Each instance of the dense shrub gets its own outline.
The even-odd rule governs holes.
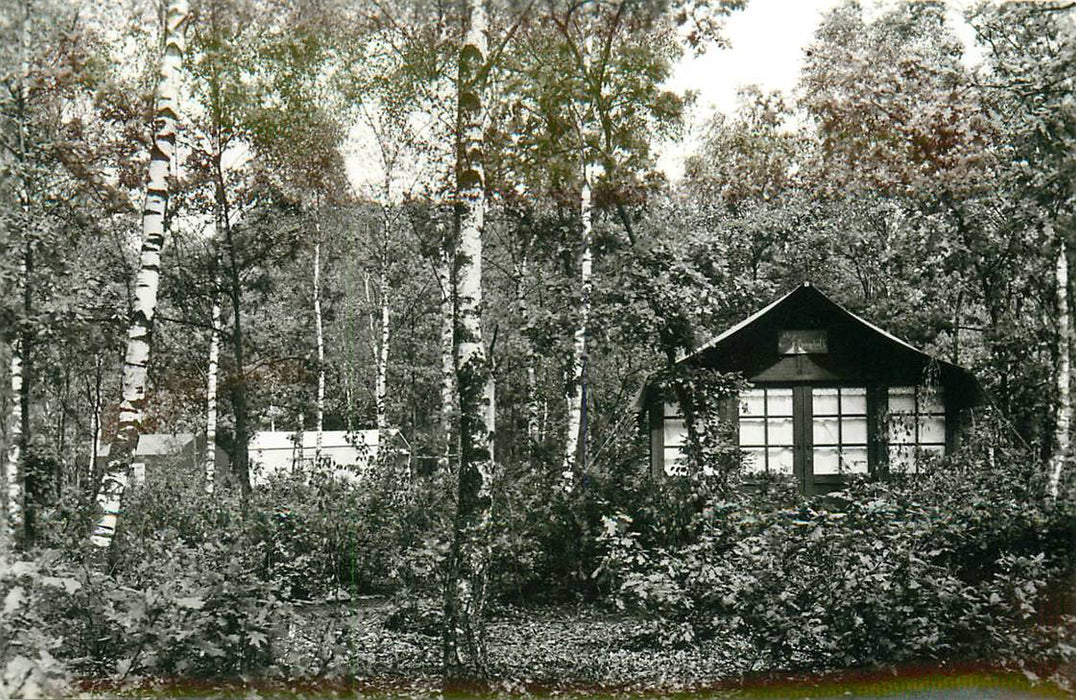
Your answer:
[[[973,449],[920,475],[878,483],[859,481],[840,493],[800,500],[786,493],[772,501],[744,493],[725,500],[711,500],[697,513],[695,538],[679,546],[658,546],[633,517],[622,514],[606,518],[601,538],[606,551],[602,572],[616,588],[618,604],[638,608],[664,621],[664,643],[686,643],[730,628],[749,638],[758,652],[758,668],[817,669],[931,660],[965,659],[1023,667],[1029,672],[1060,667],[1076,650],[1057,641],[1073,620],[1057,611],[1056,595],[1067,588],[1071,573],[1072,511],[1064,503],[1045,505],[1033,467],[1017,462],[985,460]]]
[[[31,551],[0,564],[0,601],[4,601],[0,630],[0,696],[59,694],[70,677],[117,686],[181,680],[231,681],[277,675],[301,675],[311,669],[296,668],[282,655],[284,642],[294,634],[293,606],[337,599],[362,591],[398,589],[412,581],[409,538],[418,538],[424,524],[412,516],[428,512],[416,503],[425,495],[385,476],[359,486],[318,473],[278,479],[258,490],[248,505],[241,504],[236,494],[225,491],[206,497],[199,483],[163,468],[150,483],[126,494],[120,530],[107,555],[88,544],[87,518],[72,504],[66,526],[57,517],[43,539],[56,549]]]

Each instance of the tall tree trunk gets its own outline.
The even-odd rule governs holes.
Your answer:
[[[239,483],[242,503],[247,503],[251,493],[249,470],[248,445],[249,437],[245,356],[242,320],[242,283],[233,231],[227,212],[223,181],[218,186],[224,209],[222,220],[224,225],[226,250],[228,254],[229,292],[232,316],[232,346],[236,375],[236,380],[231,383],[230,398],[233,410],[235,430],[233,445],[233,471]]]
[[[579,475],[581,457],[585,448],[585,438],[583,415],[585,395],[585,369],[588,351],[587,344],[591,297],[593,284],[592,275],[593,255],[591,246],[593,219],[593,209],[591,185],[593,178],[593,168],[584,155],[583,173],[580,195],[580,211],[582,226],[580,261],[580,299],[577,325],[574,333],[571,372],[568,396],[567,419],[567,430],[562,475],[566,489],[571,491]]]
[[[215,487],[215,453],[217,421],[217,405],[219,362],[219,348],[220,340],[219,336],[222,312],[219,292],[215,291],[212,309],[210,340],[208,362],[206,432],[206,442],[204,462],[205,492],[212,495]]]
[[[13,543],[21,532],[23,513],[23,498],[22,449],[23,440],[22,399],[22,392],[23,379],[21,354],[18,341],[11,344],[10,379],[10,390],[11,414],[8,435],[8,445],[5,478],[6,492],[4,502],[6,519],[5,517],[4,537],[5,543]]]
[[[539,439],[539,426],[540,410],[538,397],[537,372],[538,357],[530,335],[530,307],[527,299],[524,285],[528,275],[529,267],[528,258],[525,254],[520,264],[518,279],[516,286],[516,301],[520,316],[520,322],[523,330],[522,337],[524,347],[526,371],[526,407],[527,417],[528,455],[533,455],[534,447]]]
[[[1069,456],[1071,440],[1070,436],[1073,414],[1073,408],[1071,392],[1071,355],[1072,335],[1068,294],[1068,262],[1065,242],[1063,238],[1059,241],[1059,249],[1056,267],[1058,343],[1058,353],[1059,359],[1057,380],[1058,400],[1055,441],[1055,450],[1052,456],[1048,489],[1049,496],[1052,500],[1058,496],[1064,465]]]
[[[86,474],[89,484],[95,484],[98,475],[97,464],[99,455],[102,426],[103,396],[102,387],[103,381],[102,362],[100,354],[95,355],[93,385],[90,391],[90,399],[93,411],[91,422],[92,433],[90,462]]]
[[[315,239],[313,281],[313,294],[316,335],[318,371],[318,380],[316,410],[315,465],[320,464],[323,445],[324,411],[325,381],[324,342],[320,287],[320,268],[321,234],[320,220],[315,220]],[[315,216],[321,216],[319,211]]]
[[[390,325],[389,292],[386,274],[383,267],[379,273],[378,286],[378,299],[375,300],[371,287],[369,273],[364,273],[364,290],[368,308],[368,322],[372,356],[375,369],[374,387],[376,423],[379,432],[388,428],[387,411],[387,377],[390,335]],[[379,313],[375,314],[373,310],[376,302]],[[382,266],[387,264],[383,259]]]
[[[4,520],[0,539],[4,546],[13,545],[27,533],[27,476],[24,464],[29,433],[29,400],[30,378],[29,358],[31,338],[28,328],[31,306],[32,245],[29,233],[32,218],[28,155],[28,85],[30,78],[29,50],[32,17],[30,3],[24,2],[19,31],[19,51],[20,65],[16,96],[17,141],[15,154],[17,166],[21,220],[19,224],[24,236],[24,245],[20,273],[23,284],[23,321],[10,344],[11,359],[10,364],[11,400],[8,448],[2,470],[6,489],[4,500]]]
[[[389,426],[387,406],[387,382],[390,336],[390,317],[388,275],[385,267],[389,263],[384,258],[379,276],[380,326],[380,341],[378,349],[376,387],[375,385],[376,397],[377,425],[380,440],[385,439],[385,432]]]
[[[42,476],[28,469],[29,448],[31,437],[31,390],[33,383],[34,338],[30,328],[29,320],[32,316],[32,304],[34,252],[32,242],[27,238],[24,248],[23,271],[24,276],[22,313],[24,322],[20,332],[19,349],[21,362],[18,401],[18,440],[20,447],[17,464],[22,478],[22,536],[27,543],[33,543],[36,534],[37,508],[43,497]]]
[[[103,511],[91,538],[94,544],[108,547],[118,523],[122,494],[128,482],[131,456],[137,443],[144,414],[147,374],[151,348],[150,344],[157,301],[162,250],[165,240],[165,218],[168,195],[168,177],[176,145],[176,122],[178,115],[177,77],[185,48],[183,30],[188,14],[187,0],[169,0],[166,12],[165,50],[161,62],[156,95],[155,128],[143,214],[143,239],[123,369],[122,394],[117,432],[112,443],[109,468],[98,494],[98,502]]]
[[[454,445],[453,436],[455,432],[453,426],[457,412],[455,344],[455,293],[453,272],[454,260],[454,238],[449,233],[450,227],[441,221],[442,231],[440,246],[440,257],[436,271],[441,294],[440,312],[441,326],[440,344],[441,356],[441,382],[440,427],[443,444],[443,455],[440,461],[443,469],[449,468]]]
[[[489,370],[482,339],[482,249],[486,205],[483,164],[483,90],[487,43],[487,19],[482,0],[468,0],[466,32],[459,56],[458,107],[457,193],[460,227],[456,265],[458,322],[456,327],[457,381],[460,402],[458,487],[455,520],[446,581],[443,650],[446,681],[481,680],[488,678],[484,619],[490,552],[492,437],[489,421]]]
[[[581,471],[586,441],[584,415],[584,403],[586,398],[585,371],[587,361],[590,306],[593,282],[592,277],[593,258],[592,245],[594,208],[592,190],[595,180],[595,168],[590,150],[597,144],[596,122],[597,112],[596,97],[588,94],[578,128],[580,152],[580,216],[582,229],[580,247],[580,298],[576,328],[574,333],[568,392],[567,427],[562,476],[566,491],[572,490]],[[584,40],[581,66],[588,93],[594,89],[590,86],[593,47],[592,33],[588,31]]]

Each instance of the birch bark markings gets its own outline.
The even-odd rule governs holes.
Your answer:
[[[1048,491],[1049,499],[1057,499],[1062,473],[1070,452],[1073,409],[1071,390],[1071,355],[1072,335],[1068,294],[1068,262],[1065,242],[1062,238],[1059,242],[1059,250],[1056,265],[1056,296],[1058,332],[1058,353],[1059,359],[1057,380],[1058,400],[1055,435],[1055,451],[1051,458]]]
[[[440,346],[441,350],[441,406],[440,417],[442,438],[444,442],[443,456],[440,461],[443,468],[448,468],[453,450],[453,423],[457,412],[455,371],[455,294],[452,270],[454,263],[453,248],[454,242],[448,233],[449,227],[441,221],[440,259],[437,266],[436,272],[441,294],[440,312],[441,318]]]
[[[177,79],[185,49],[183,30],[188,14],[187,0],[169,0],[165,15],[166,31],[164,54],[161,61],[156,95],[155,126],[143,214],[143,239],[122,376],[122,394],[117,432],[113,441],[109,467],[97,499],[104,513],[96,525],[90,541],[99,546],[109,546],[117,525],[121,498],[127,484],[130,457],[136,445],[143,420],[148,366],[151,352],[151,339],[160,278],[161,253],[165,240],[164,222],[168,196],[168,176],[176,148],[176,124],[178,117]]]
[[[9,442],[3,469],[4,499],[4,522],[0,539],[5,545],[14,544],[25,524],[25,475],[22,465],[24,454],[23,446],[28,436],[28,421],[29,395],[28,368],[24,362],[30,350],[30,335],[24,327],[17,332],[10,345],[9,377],[11,390],[8,438]],[[20,267],[20,276],[23,281],[23,309],[26,320],[30,314],[30,275],[32,263],[32,246],[28,233],[31,218],[30,205],[30,188],[28,166],[27,127],[28,85],[30,77],[29,48],[32,15],[29,2],[23,4],[23,12],[19,32],[19,55],[20,65],[16,96],[17,141],[15,154],[19,183],[19,203],[22,216],[21,226],[24,238],[24,249]]]
[[[516,288],[516,302],[520,317],[520,323],[523,330],[523,342],[526,361],[526,391],[528,455],[533,454],[533,449],[539,440],[539,427],[540,413],[537,382],[537,369],[538,357],[529,333],[530,329],[530,307],[524,285],[528,278],[529,266],[528,258],[525,253],[519,265],[519,270]]]
[[[219,369],[219,331],[221,323],[221,305],[219,293],[215,293],[212,310],[210,341],[208,360],[206,436],[206,452],[204,462],[205,490],[206,494],[213,494],[215,486],[215,450],[217,415],[217,388]]]
[[[375,390],[376,410],[376,421],[380,439],[384,438],[389,425],[387,410],[387,380],[390,338],[390,317],[388,277],[386,269],[388,263],[386,255],[379,276],[380,322],[380,340],[377,359],[377,374]]]
[[[13,343],[10,366],[11,413],[5,479],[5,517],[4,538],[5,542],[12,542],[21,527],[23,511],[23,497],[21,463],[21,449],[23,440],[22,429],[22,407],[21,400],[23,385],[22,363],[17,343]]]
[[[375,301],[371,288],[369,273],[364,273],[364,289],[367,305],[370,310],[368,316],[371,351],[375,369],[374,389],[376,421],[377,428],[382,431],[388,428],[387,407],[387,373],[390,337],[390,317],[388,280],[383,266],[378,278],[378,313],[375,317],[373,310]],[[382,265],[388,264],[384,259]]]
[[[318,385],[317,390],[316,415],[315,465],[320,464],[323,442],[325,379],[324,341],[320,289],[320,269],[321,229],[319,221],[315,221],[315,241],[313,271],[313,296],[316,336],[318,372]]]
[[[456,264],[457,296],[456,346],[458,359],[457,382],[460,403],[458,491],[453,536],[445,594],[445,621],[443,635],[444,672],[447,681],[480,680],[488,677],[484,618],[490,549],[492,455],[489,416],[489,369],[482,337],[482,252],[486,203],[483,163],[484,72],[488,46],[486,10],[481,0],[468,0],[466,31],[459,55],[458,103],[457,198],[460,225]]]
[[[593,214],[592,188],[595,177],[595,169],[589,152],[596,116],[593,106],[594,97],[588,95],[579,126],[580,150],[580,216],[582,227],[580,247],[580,297],[577,326],[574,333],[571,372],[568,395],[567,418],[567,429],[562,476],[566,490],[572,490],[580,471],[581,456],[585,453],[585,440],[583,414],[585,395],[585,374],[587,355],[587,339],[593,281],[592,277],[593,255],[591,244],[593,233]],[[589,94],[592,45],[591,33],[587,32],[582,55],[582,70],[585,86]]]

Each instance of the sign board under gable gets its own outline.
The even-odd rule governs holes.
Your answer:
[[[778,336],[778,353],[784,355],[823,354],[828,353],[827,334],[825,330],[782,330]]]

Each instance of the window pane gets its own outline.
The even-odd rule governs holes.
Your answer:
[[[889,471],[896,473],[915,473],[913,449],[909,446],[895,446],[891,445],[889,448]]]
[[[678,447],[683,445],[686,440],[686,427],[683,419],[664,419],[664,445],[667,447]]]
[[[841,411],[843,415],[866,415],[867,411],[866,406],[866,388],[841,388]]]
[[[812,390],[812,409],[814,415],[838,415],[838,390],[834,388],[816,388]]]
[[[867,419],[864,417],[854,417],[850,418],[842,418],[842,443],[845,445],[865,445],[867,442]]]
[[[927,455],[940,457],[945,455],[945,449],[944,445],[924,445],[920,447],[921,452]]]
[[[768,421],[768,445],[772,446],[793,445],[793,422],[791,418],[770,418]]]
[[[816,418],[812,418],[812,425],[813,443],[817,445],[824,445],[828,444],[835,445],[839,444],[838,424],[839,418]]]
[[[839,450],[835,447],[816,447],[813,451],[813,473],[817,475],[820,474],[835,474],[839,473]]]
[[[940,392],[934,389],[921,388],[919,398],[919,410],[920,414],[929,413],[944,413],[944,406]]]
[[[769,448],[769,473],[784,474],[792,475],[793,471],[793,452],[792,448]]]
[[[765,448],[748,448],[743,450],[743,462],[744,468],[747,473],[760,473],[765,471]]]
[[[741,392],[740,397],[740,416],[764,416],[764,390],[758,389],[752,389]]]
[[[920,416],[919,423],[919,443],[945,443],[945,423],[944,416]]]
[[[845,448],[841,454],[841,458],[843,470],[848,473],[864,474],[868,473],[867,448]]]
[[[686,458],[681,449],[677,448],[670,448],[666,447],[664,451],[664,468],[667,475],[674,476],[686,476],[688,472],[687,467]]]
[[[915,424],[913,416],[895,414],[897,415],[890,415],[887,426],[887,438],[889,443],[894,444],[915,442]]]
[[[760,446],[765,445],[765,434],[764,430],[765,422],[765,418],[741,418],[739,422],[739,442],[741,446],[749,446],[753,445]]]
[[[890,387],[888,391],[888,409],[891,414],[902,413],[915,413],[915,391],[914,387]]]
[[[664,403],[664,417],[677,417],[681,416],[679,408],[678,403],[674,401],[669,403],[668,401]]]
[[[767,402],[768,414],[771,416],[792,416],[793,412],[793,394],[792,389],[788,388],[767,389]]]

